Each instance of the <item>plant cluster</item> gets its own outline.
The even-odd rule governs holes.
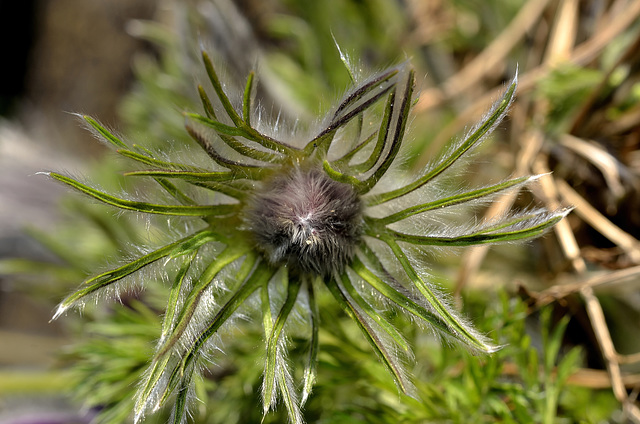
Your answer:
[[[479,332],[449,304],[447,297],[434,284],[418,256],[423,247],[463,246],[514,241],[538,236],[565,216],[568,210],[529,209],[510,213],[495,220],[459,224],[452,216],[470,206],[486,204],[497,194],[526,185],[537,177],[520,177],[477,188],[452,190],[445,179],[502,120],[514,98],[517,82],[516,77],[482,120],[417,175],[401,176],[400,159],[414,93],[414,72],[407,63],[363,79],[350,72],[355,83],[312,136],[275,130],[280,124],[266,119],[264,110],[254,105],[256,78],[250,73],[239,105],[234,105],[218,76],[208,53],[201,54],[215,98],[202,85],[197,88],[206,114],[184,113],[186,131],[208,157],[209,164],[181,163],[137,144],[129,144],[89,116],[81,116],[91,131],[141,168],[126,172],[126,177],[152,179],[161,191],[146,193],[153,201],[114,195],[53,171],[47,175],[95,199],[123,210],[169,217],[178,236],[163,246],[152,248],[125,263],[89,279],[58,306],[54,319],[96,297],[118,295],[127,287],[144,285],[154,272],[170,283],[159,339],[139,386],[134,409],[136,422],[167,404],[173,404],[172,422],[183,422],[195,397],[196,381],[221,348],[221,335],[232,333],[239,317],[258,315],[264,334],[264,367],[261,390],[264,415],[281,399],[291,422],[303,422],[301,408],[309,398],[317,376],[321,320],[316,299],[319,291],[328,290],[344,313],[351,317],[401,391],[412,396],[416,391],[404,364],[413,357],[410,346],[384,311],[391,309],[414,318],[415,322],[475,352],[492,353],[499,348]],[[298,384],[287,354],[292,336],[307,338],[306,357]]]

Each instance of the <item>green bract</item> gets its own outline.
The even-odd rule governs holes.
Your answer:
[[[264,328],[265,356],[262,397],[265,415],[281,398],[293,423],[302,422],[301,407],[310,395],[317,373],[319,316],[315,300],[317,290],[328,290],[343,310],[353,319],[403,393],[412,394],[412,384],[402,364],[412,353],[400,332],[379,312],[390,307],[407,314],[475,352],[491,353],[498,348],[478,332],[449,305],[444,295],[429,282],[429,276],[413,258],[417,246],[460,246],[511,241],[538,236],[561,219],[568,211],[529,210],[510,214],[494,221],[450,226],[437,217],[456,208],[492,199],[493,195],[525,185],[536,177],[521,177],[466,191],[443,190],[442,176],[484,139],[503,119],[514,97],[517,80],[511,81],[503,96],[465,137],[453,143],[437,161],[399,184],[397,158],[400,153],[414,92],[414,71],[406,64],[392,68],[359,83],[344,97],[314,136],[304,138],[294,133],[287,142],[260,130],[260,117],[251,101],[256,87],[253,73],[248,77],[240,108],[236,109],[228,98],[207,54],[201,55],[215,95],[215,103],[203,87],[198,87],[206,115],[185,112],[186,130],[211,159],[209,167],[171,162],[139,146],[129,145],[89,116],[82,117],[92,131],[115,147],[117,153],[150,169],[130,171],[127,176],[153,178],[175,200],[172,205],[116,197],[54,172],[49,176],[109,205],[137,212],[182,217],[191,220],[192,232],[117,268],[91,278],[59,305],[55,319],[73,306],[81,306],[93,295],[124,281],[135,281],[140,269],[159,262],[172,280],[158,346],[138,390],[135,421],[169,403],[173,405],[173,422],[184,422],[193,393],[194,379],[218,348],[218,334],[240,314],[259,314]],[[294,317],[308,326],[308,357],[300,385],[295,382],[286,357],[288,332]]]

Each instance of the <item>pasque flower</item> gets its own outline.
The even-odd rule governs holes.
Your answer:
[[[178,163],[135,144],[131,146],[89,116],[81,117],[95,134],[115,147],[117,153],[141,165],[125,175],[135,178],[147,177],[156,181],[159,193],[174,200],[156,203],[115,196],[58,173],[48,173],[51,177],[109,205],[144,214],[158,214],[186,222],[184,233],[163,247],[155,248],[118,267],[88,279],[59,305],[55,318],[103,293],[118,293],[126,284],[143,284],[146,274],[140,270],[156,263],[171,284],[158,345],[138,390],[134,414],[136,422],[166,404],[173,404],[173,422],[183,422],[194,393],[193,382],[207,362],[215,359],[221,335],[239,315],[258,315],[264,328],[265,355],[262,395],[265,415],[281,398],[292,422],[302,422],[301,407],[310,395],[317,373],[319,314],[315,299],[318,290],[328,290],[343,310],[353,319],[403,393],[412,394],[412,384],[402,365],[412,354],[400,331],[381,312],[392,307],[474,352],[491,353],[498,348],[482,335],[449,304],[445,295],[429,281],[429,275],[416,255],[426,246],[462,246],[513,241],[538,236],[561,219],[568,212],[533,209],[514,212],[492,221],[464,224],[449,222],[464,207],[490,202],[496,194],[523,186],[537,177],[519,177],[486,186],[465,190],[450,189],[444,178],[503,120],[515,95],[517,78],[508,85],[502,97],[464,137],[452,143],[438,159],[415,175],[404,173],[401,162],[404,135],[414,97],[414,70],[406,63],[357,82],[320,125],[320,129],[309,136],[292,131],[284,136],[267,123],[260,108],[253,105],[256,81],[250,73],[239,106],[232,103],[206,53],[201,54],[215,98],[203,86],[198,87],[205,114],[185,113],[186,130],[209,158],[208,166]],[[301,385],[295,383],[287,357],[287,334],[293,321],[308,326],[308,354]]]

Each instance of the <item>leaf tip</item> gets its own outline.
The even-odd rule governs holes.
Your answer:
[[[562,219],[564,218],[572,212],[575,208],[574,206],[567,206],[569,207],[562,208],[556,211],[556,214]]]
[[[69,305],[65,305],[64,301],[57,307],[55,312],[53,316],[49,321],[50,323],[56,320],[69,309]]]
[[[505,347],[505,345],[497,345],[489,344],[487,345],[486,346],[486,353],[488,354],[492,354],[497,352]]]

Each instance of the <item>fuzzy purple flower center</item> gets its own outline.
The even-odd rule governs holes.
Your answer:
[[[254,237],[257,246],[273,264],[287,264],[293,269],[308,273],[324,275],[330,274],[333,270],[342,270],[353,255],[356,246],[360,238],[362,223],[362,203],[352,186],[332,180],[324,172],[315,169],[305,170],[296,168],[289,172],[277,175],[268,181],[252,198],[245,213],[245,219]]]

